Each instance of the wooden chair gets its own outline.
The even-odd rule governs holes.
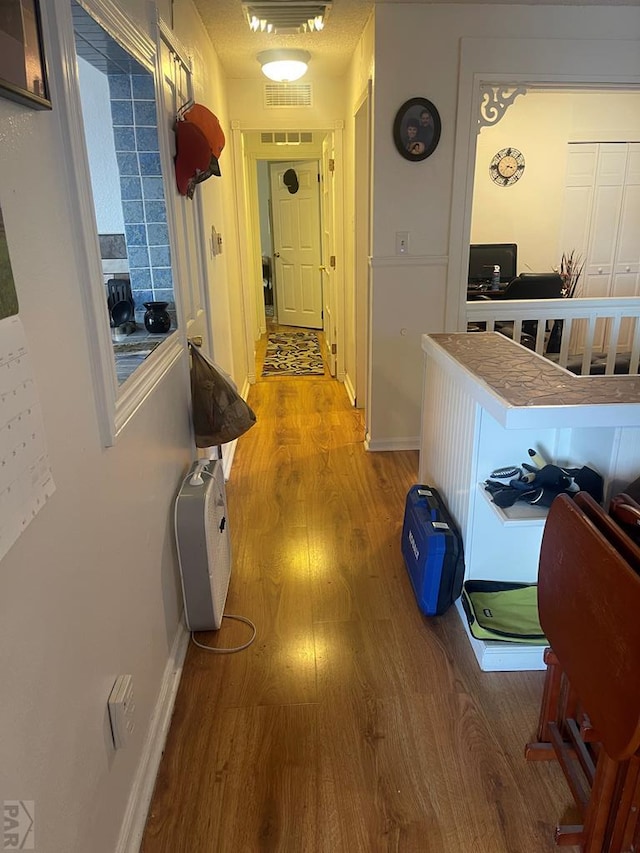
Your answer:
[[[633,570],[640,565],[640,554],[631,541],[588,495],[575,500],[563,494],[554,500],[545,527],[540,556],[538,589],[540,622],[552,648],[547,653],[548,671],[537,734],[539,742],[526,746],[528,760],[557,758],[583,819],[582,825],[557,827],[557,844],[579,844],[586,853],[618,853],[632,849],[639,832],[638,813],[640,806],[640,635],[640,576]]]

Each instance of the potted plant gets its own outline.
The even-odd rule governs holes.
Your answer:
[[[581,255],[574,249],[567,253],[563,253],[558,271],[563,281],[563,296],[569,298],[576,296],[580,278],[584,267],[584,260]]]
[[[563,298],[571,298],[577,295],[578,288],[584,265],[584,260],[581,254],[574,249],[569,252],[562,253],[560,265],[557,271],[563,281],[562,294]],[[558,353],[560,350],[560,345],[563,328],[563,320],[555,320],[553,324],[545,352],[552,353]]]

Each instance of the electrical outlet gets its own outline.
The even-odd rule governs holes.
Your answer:
[[[409,232],[405,231],[396,232],[396,254],[409,254]]]
[[[117,749],[124,747],[135,728],[135,706],[132,679],[132,675],[121,675],[116,680],[108,700],[108,707],[114,746]]]

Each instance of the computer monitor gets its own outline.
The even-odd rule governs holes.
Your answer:
[[[475,284],[491,281],[493,269],[496,264],[500,266],[500,281],[504,283],[511,281],[517,274],[517,244],[509,243],[495,243],[493,244],[471,244],[469,258],[468,283]]]

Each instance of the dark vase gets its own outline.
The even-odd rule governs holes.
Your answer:
[[[171,324],[171,319],[167,310],[166,310],[168,303],[164,301],[152,301],[143,303],[144,307],[147,309],[144,315],[144,325],[148,332],[156,334],[169,332]]]

